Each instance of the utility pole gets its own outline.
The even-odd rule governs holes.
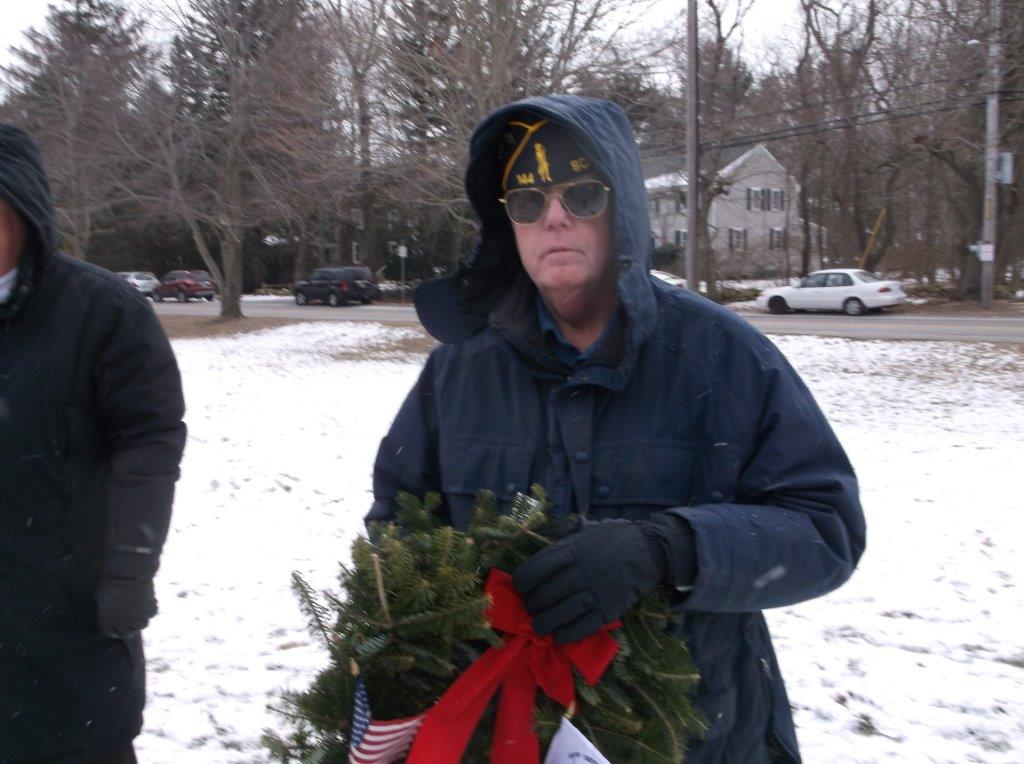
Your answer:
[[[694,293],[699,292],[695,263],[699,245],[698,226],[699,181],[698,130],[698,78],[697,13],[696,0],[688,0],[687,47],[687,98],[686,121],[687,136],[686,140],[687,166],[687,235],[685,253],[685,275],[687,288]]]
[[[985,172],[985,189],[981,240],[977,249],[981,267],[980,284],[981,307],[987,309],[992,307],[994,283],[994,263],[996,247],[998,198],[997,193],[997,177],[999,150],[999,102],[1001,85],[999,36],[1001,31],[1002,0],[990,0],[990,31],[988,55],[989,87],[987,98],[986,123]]]

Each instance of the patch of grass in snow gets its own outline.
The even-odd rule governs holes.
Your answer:
[[[900,737],[886,734],[878,729],[870,715],[863,713],[857,715],[857,721],[854,727],[854,731],[859,734],[866,736],[875,736],[882,737],[897,742],[903,741]]]
[[[164,315],[157,316],[170,339],[212,338],[243,334],[277,328],[303,322],[297,319],[285,319],[265,317],[250,317],[235,319],[210,318],[206,316]]]
[[[1024,653],[1021,653],[1014,656],[1006,657],[997,657],[995,661],[1018,668],[1024,669]]]
[[[395,338],[384,338],[378,343],[358,348],[330,354],[331,358],[338,361],[359,360],[414,360],[427,354],[439,344],[417,324],[402,324],[401,327],[412,331]]]

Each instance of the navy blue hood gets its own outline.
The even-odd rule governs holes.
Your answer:
[[[59,239],[51,193],[40,152],[34,140],[24,131],[12,125],[0,123],[0,197],[18,211],[30,228],[26,237],[26,251],[19,265],[17,292],[8,303],[0,307],[0,319],[8,317],[20,307],[32,284],[51,256],[57,252]]]
[[[635,138],[625,113],[613,102],[570,95],[551,95],[520,100],[496,109],[479,124],[470,142],[470,158],[465,181],[467,194],[480,222],[480,238],[471,256],[462,260],[453,274],[423,285],[417,290],[415,302],[420,319],[429,332],[442,342],[458,342],[486,328],[491,310],[495,307],[522,271],[511,225],[499,201],[501,170],[496,144],[511,117],[525,115],[555,121],[568,129],[593,161],[595,169],[612,188],[613,231],[619,268],[619,295],[628,318],[627,348],[637,349],[653,328],[657,310],[649,275],[652,244],[643,173]]]
[[[51,193],[40,152],[34,140],[24,131],[11,125],[0,123],[0,196],[18,211],[34,230],[36,241],[40,243],[43,256],[47,257],[58,250],[58,236]]]

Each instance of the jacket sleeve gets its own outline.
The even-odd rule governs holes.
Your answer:
[[[695,534],[698,575],[681,607],[694,611],[739,612],[784,606],[825,594],[849,579],[865,547],[865,521],[859,501],[856,477],[844,451],[806,386],[773,344],[761,336],[761,350],[733,366],[724,384],[754,395],[742,402],[759,412],[750,446],[741,462],[733,496],[721,495],[722,502],[668,510],[688,521]],[[744,380],[740,389],[736,384],[738,377]]]
[[[437,462],[437,439],[438,431],[434,396],[437,350],[429,358],[416,383],[408,395],[379,447],[373,470],[374,503],[364,520],[367,524],[378,521],[388,521],[394,519],[396,507],[395,498],[401,490],[422,498],[427,492],[440,490]]]
[[[107,483],[106,506],[109,520],[104,557],[104,573],[139,578],[152,576],[158,567],[160,554],[168,532],[174,492],[186,436],[183,395],[178,367],[167,337],[151,308],[139,297],[130,294],[119,301],[116,315],[99,350],[94,390],[105,446],[110,456],[110,471]],[[112,566],[129,569],[110,570]]]

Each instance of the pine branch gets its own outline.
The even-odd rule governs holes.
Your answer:
[[[307,618],[313,635],[319,637],[325,646],[331,649],[334,639],[329,623],[330,614],[317,597],[313,589],[302,577],[298,572],[292,572],[292,587],[299,600],[300,609]]]

